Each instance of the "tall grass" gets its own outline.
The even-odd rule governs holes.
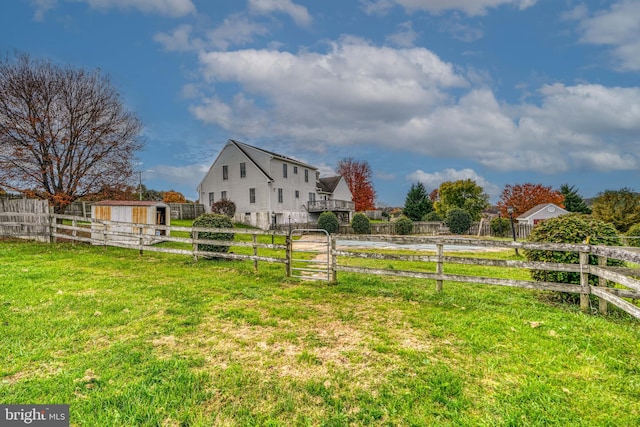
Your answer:
[[[72,424],[81,426],[339,425],[640,425],[640,325],[623,314],[605,317],[585,315],[572,306],[551,305],[542,292],[446,282],[443,293],[435,293],[433,281],[341,274],[338,285],[286,280],[283,265],[262,264],[256,275],[251,262],[219,261],[194,261],[189,257],[112,248],[0,241],[0,403],[70,403]]]

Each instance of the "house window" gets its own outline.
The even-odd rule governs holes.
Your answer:
[[[305,182],[308,182],[309,180],[309,172],[306,168],[305,170]]]
[[[316,198],[316,194],[311,192],[309,194],[309,201],[314,202],[315,202]]]
[[[287,164],[283,164],[283,178],[287,178],[287,166],[288,166]]]
[[[228,180],[228,165],[223,165],[222,169],[223,173],[223,180]]]
[[[293,166],[293,172],[294,174],[298,174],[298,168],[297,166]]]
[[[209,206],[213,205],[215,201],[214,194],[214,192],[210,192],[208,193],[209,201]]]
[[[249,191],[249,195],[250,203],[252,204],[256,202],[255,192],[255,188],[250,188]]]
[[[295,198],[298,199],[299,197],[299,190],[295,190]]]
[[[221,194],[221,198],[222,200],[226,200],[227,198],[227,191],[222,191]]]
[[[282,188],[278,188],[278,203],[283,203],[283,190]]]
[[[242,162],[241,164],[240,162],[240,176],[241,178],[245,178],[246,176],[246,163]]]

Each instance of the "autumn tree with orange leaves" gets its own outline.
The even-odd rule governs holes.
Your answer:
[[[345,158],[338,161],[336,170],[339,175],[343,176],[347,184],[352,195],[355,206],[355,210],[358,212],[375,209],[375,200],[376,194],[371,180],[372,176],[371,168],[368,162],[364,161],[359,161],[352,158]]]
[[[526,184],[506,185],[501,194],[500,200],[497,204],[502,215],[508,216],[507,207],[513,207],[513,216],[516,217],[526,212],[539,204],[550,203],[554,203],[560,207],[564,207],[564,195],[559,191],[554,189],[550,186],[543,186],[542,184],[524,183]]]
[[[142,125],[136,115],[126,109],[119,95],[108,78],[99,72],[60,66],[44,60],[33,60],[27,55],[18,55],[14,61],[0,58],[0,187],[49,201],[56,213],[62,213],[67,205],[80,198],[97,194],[108,188],[121,188],[129,182],[133,172],[136,152],[142,148],[140,136]]]
[[[186,200],[185,196],[181,193],[173,190],[169,190],[169,191],[164,192],[163,198],[163,202],[166,203],[186,203]]]

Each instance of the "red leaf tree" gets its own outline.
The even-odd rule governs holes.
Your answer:
[[[516,217],[526,212],[530,209],[540,204],[549,203],[553,203],[564,208],[564,197],[560,191],[554,189],[550,186],[543,186],[542,184],[524,183],[526,184],[506,185],[501,194],[500,200],[497,204],[502,215],[508,216],[507,207],[513,207],[513,216]]]
[[[337,167],[337,173],[345,178],[345,180],[351,192],[355,206],[355,210],[358,212],[375,209],[375,200],[376,194],[371,180],[372,174],[371,167],[367,161],[359,161],[349,157],[339,160]]]

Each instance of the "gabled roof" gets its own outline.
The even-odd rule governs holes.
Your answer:
[[[536,205],[536,206],[517,217],[518,220],[523,219],[521,220],[527,219],[539,212],[549,207],[553,207],[563,212],[563,213],[567,213],[569,212],[553,203],[545,203],[543,204]]]
[[[229,138],[223,150],[230,145],[236,147],[265,177],[270,182],[276,181],[270,176],[268,172],[263,169],[258,162],[254,159],[250,153],[252,149],[272,158],[278,159],[304,168],[310,169],[313,171],[317,171],[316,167],[310,165],[295,159],[273,152],[238,141]],[[218,156],[211,165],[209,169],[201,181],[198,187],[198,192],[199,192],[202,184],[207,178],[211,171],[214,167],[220,155],[219,153]]]
[[[343,176],[333,176],[335,177],[320,178],[317,183],[317,188],[319,192],[333,193],[341,180]]]
[[[254,149],[261,150],[259,149],[239,142],[231,139],[227,142],[235,146],[250,160],[253,165],[261,171],[270,182],[273,182],[274,180],[250,155],[243,146],[250,147]]]
[[[300,161],[293,158],[289,157],[257,147],[253,146],[234,140],[230,139],[229,141],[235,145],[243,151],[249,157],[250,157],[245,150],[241,149],[244,147],[256,150],[261,152],[272,157],[310,169],[317,170],[317,168]]]

